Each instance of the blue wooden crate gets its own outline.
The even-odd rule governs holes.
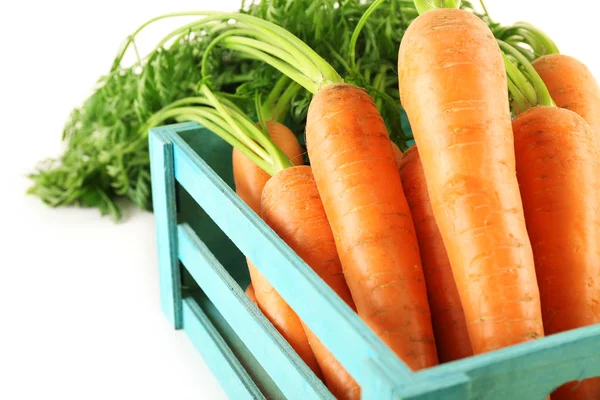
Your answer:
[[[249,282],[245,255],[249,258],[362,387],[362,399],[446,399],[523,399],[530,400],[543,399],[555,388],[564,383],[600,375],[600,325],[580,329],[462,360],[414,373],[384,345],[360,319],[234,192],[231,168],[231,147],[201,126],[193,123],[157,127],[149,133],[154,208],[157,232],[161,298],[163,310],[172,326],[186,331],[231,399],[333,399],[331,394],[243,292]]]

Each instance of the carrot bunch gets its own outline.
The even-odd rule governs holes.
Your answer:
[[[474,13],[459,8],[460,1],[414,0],[420,15],[410,24],[399,47],[398,75],[401,104],[409,119],[416,145],[402,152],[389,133],[376,101],[363,86],[352,57],[364,18],[382,3],[377,0],[362,18],[349,44],[347,79],[297,37],[275,24],[245,14],[211,13],[196,26],[228,20],[228,28],[214,38],[203,57],[205,61],[217,48],[268,64],[283,75],[263,105],[257,95],[255,122],[230,100],[214,93],[202,82],[199,96],[180,100],[160,111],[150,122],[157,124],[169,118],[198,121],[234,146],[232,164],[237,194],[302,258],[390,349],[414,371],[534,340],[550,335],[600,322],[600,146],[600,89],[589,71],[574,59],[561,55],[548,37],[531,26],[520,24],[495,32]],[[322,378],[335,396],[342,399],[360,398],[359,377],[350,375],[248,259],[251,282],[247,294],[318,377]],[[289,103],[299,89],[312,94],[306,119],[305,136],[309,165],[305,165],[304,147],[283,123]],[[600,398],[600,380],[594,379],[558,388],[552,400]],[[530,63],[538,51],[547,54]]]
[[[513,46],[500,42],[501,48],[516,61],[520,68],[514,68],[509,60],[509,75],[514,82],[529,83],[533,86],[535,96],[524,96],[524,85],[513,84],[510,91],[519,115],[513,120],[517,174],[520,185],[527,226],[532,243],[541,297],[543,321],[546,334],[552,334],[600,323],[600,283],[597,279],[600,275],[600,182],[598,175],[600,160],[597,144],[598,89],[596,82],[580,63],[569,57],[557,55],[540,58],[532,66]],[[552,399],[600,399],[600,378],[563,385],[552,395]],[[578,72],[577,78],[570,76],[568,72]],[[579,79],[587,86],[576,85]],[[556,71],[562,68],[562,76],[558,76]],[[566,82],[573,86],[565,89]],[[550,87],[556,95],[551,96]]]

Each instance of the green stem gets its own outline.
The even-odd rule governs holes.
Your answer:
[[[356,52],[356,45],[359,36],[364,26],[369,18],[373,13],[385,0],[377,0],[370,5],[370,6],[362,16],[357,25],[351,37],[349,47],[349,64],[353,72],[357,72],[355,52]]]
[[[518,43],[528,45],[533,51],[535,57],[531,58],[531,61],[540,56],[552,54],[560,54],[560,52],[554,41],[549,36],[533,25],[525,22],[518,22],[512,26],[500,28],[496,32],[497,38],[506,42]]]
[[[520,33],[526,32],[531,35],[531,42],[535,45],[537,56],[547,55],[552,54],[561,54],[557,46],[553,40],[545,33],[535,26],[529,23],[525,22],[519,22],[514,25]]]
[[[420,15],[421,15],[429,11],[441,8],[453,8],[457,9],[460,8],[461,0],[414,0],[415,6]]]
[[[481,6],[486,17],[489,19],[490,23],[494,23],[493,22],[492,18],[491,18],[487,8],[484,0],[479,0],[479,2]]]
[[[266,149],[272,161],[275,173],[294,165],[292,161],[265,135],[251,122],[245,114],[239,113],[230,113],[230,111],[225,108],[207,86],[203,86],[201,91],[208,99],[217,110],[237,133],[241,135],[240,139],[244,138],[248,138],[239,126],[234,121],[234,117],[245,126],[246,131],[254,130],[253,137],[259,142],[263,149]]]
[[[346,73],[350,74],[352,71],[350,66],[344,58],[328,43],[326,43],[327,48],[331,55],[333,57],[340,63],[346,72]]]
[[[281,96],[285,86],[290,84],[290,78],[283,74],[277,81],[270,93],[258,112],[264,119],[269,120],[273,120],[273,113],[272,111],[275,107],[275,105]]]
[[[514,39],[509,39],[504,41],[509,44],[515,48],[517,50],[526,58],[531,62],[532,61],[536,59],[534,52],[522,46],[523,43],[522,40]]]
[[[227,122],[235,134],[244,144],[250,148],[256,153],[260,155],[264,158],[268,158],[268,155],[264,153],[264,150],[258,146],[254,140],[243,132],[239,125],[235,121],[230,111],[225,108],[216,98],[212,92],[204,85],[201,89],[202,94],[211,102],[211,104]],[[264,145],[264,142],[259,144]]]
[[[535,69],[531,64],[520,52],[510,45],[502,41],[498,41],[501,49],[506,53],[509,54],[516,59],[524,70],[527,80],[534,88],[537,100],[534,105],[545,106],[555,106],[547,87]]]
[[[260,111],[262,110],[262,106],[261,95],[259,92],[256,92],[255,97],[255,108],[257,112],[258,122],[263,132],[268,132],[267,126],[266,124],[266,120],[264,116]]]
[[[219,17],[235,20],[245,27],[253,30],[251,36],[246,30],[247,35],[261,40],[244,38],[240,35],[234,37],[229,35],[221,40],[221,44],[227,48],[244,53],[260,61],[266,62],[294,80],[314,94],[323,87],[332,83],[343,82],[339,74],[334,70],[332,66],[306,44],[288,31],[272,23],[262,19],[243,14],[229,13],[231,14],[222,13]],[[240,29],[234,27],[233,30]]]
[[[268,155],[264,156],[259,155],[253,151],[247,146],[235,135],[230,132],[230,127],[227,122],[218,112],[200,107],[179,107],[166,110],[156,117],[157,124],[170,119],[174,119],[180,122],[187,121],[197,122],[208,129],[239,150],[261,168],[270,174],[274,173],[273,165],[269,161]],[[248,137],[242,134],[242,137]],[[265,150],[261,151],[266,154]]]
[[[527,100],[531,104],[537,104],[537,95],[535,89],[527,79],[527,77],[519,70],[505,53],[502,53],[505,66],[507,77],[512,81]]]
[[[187,12],[181,12],[164,14],[153,18],[149,20],[144,23],[139,27],[129,36],[119,52],[114,64],[116,66],[120,65],[120,63],[126,52],[128,48],[133,42],[135,38],[140,32],[153,23],[164,19],[176,17],[191,16],[203,16],[208,14],[202,11],[189,11]]]
[[[190,97],[174,102],[161,110],[152,116],[145,125],[144,132],[147,132],[152,127],[157,126],[164,121],[174,117],[179,112],[183,110],[187,111],[192,110],[202,110],[202,112],[206,112],[206,107],[188,107],[192,105],[212,106],[211,100],[204,97]],[[232,123],[230,120],[225,120],[232,125],[234,136],[239,138],[239,141],[243,143],[247,148],[265,160],[269,160],[269,154],[255,142],[253,136],[249,137],[238,129],[236,130],[237,125]],[[237,111],[228,106],[226,111],[223,109],[217,111],[223,116]],[[242,114],[240,113],[235,113],[235,115]]]
[[[386,91],[386,86],[387,70],[387,66],[382,66],[373,81],[373,87],[376,92],[385,93]],[[382,100],[378,95],[375,101],[376,105],[379,110],[382,110]]]
[[[286,50],[268,43],[266,41],[271,40],[267,37],[261,37],[262,40],[258,40],[240,36],[231,36],[226,39],[226,43],[231,43],[256,49],[282,60],[290,60],[295,59],[293,63],[298,62],[302,67],[302,72],[316,82],[320,77],[320,71],[312,62],[309,58],[298,53],[288,53]]]
[[[309,78],[299,70],[293,67],[289,64],[279,60],[278,59],[256,49],[251,48],[233,43],[224,43],[229,49],[245,53],[255,59],[267,63],[292,79],[312,93],[317,93],[323,83],[318,84]]]
[[[513,81],[512,81],[509,76],[508,81],[508,88],[514,103],[513,108],[517,109],[519,113],[526,109],[531,108],[531,105]]]
[[[410,20],[416,19],[419,15],[418,10],[416,10],[413,5],[413,7],[401,7],[400,10],[401,14],[404,18],[408,18]]]
[[[188,114],[180,114],[177,119],[181,122],[186,121],[196,122],[202,125],[225,140],[231,145],[239,150],[254,163],[270,175],[275,175],[278,171],[275,170],[274,166],[261,158],[251,151],[233,136],[228,135],[227,128],[225,128],[208,120],[199,117],[197,113],[190,113]]]
[[[277,101],[275,106],[271,114],[272,114],[271,120],[282,123],[289,110],[291,107],[291,101],[301,89],[301,86],[294,82],[291,82],[286,90]]]
[[[342,80],[337,72],[317,53],[309,46],[287,30],[277,25],[262,19],[241,14],[229,14],[230,18],[239,20],[251,26],[268,34],[271,41],[276,40],[282,43],[281,46],[289,47],[290,53],[295,54],[298,52],[303,54],[316,64],[318,68],[322,73],[325,79],[334,82],[338,82]],[[297,51],[291,51],[294,47]],[[304,69],[304,64],[301,69]]]

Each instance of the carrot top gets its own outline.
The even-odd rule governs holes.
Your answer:
[[[147,129],[157,126],[168,120],[197,122],[211,131],[239,150],[258,166],[272,176],[282,170],[295,165],[271,140],[263,123],[260,127],[232,102],[224,98],[220,98],[211,91],[208,86],[203,85],[199,88],[200,96],[184,98],[169,105],[151,116],[147,123]]]
[[[521,113],[531,108],[538,106],[553,106],[555,105],[545,84],[535,69],[526,57],[518,50],[513,46],[501,40],[497,40],[502,51],[508,80],[508,86],[512,107],[517,114]]]
[[[558,48],[554,41],[545,33],[535,26],[526,22],[518,22],[511,26],[501,27],[494,32],[496,37],[511,45],[531,62],[540,56],[560,53]]]
[[[459,9],[461,5],[461,0],[414,0],[415,6],[419,14],[423,14],[429,11],[441,8],[452,8]]]

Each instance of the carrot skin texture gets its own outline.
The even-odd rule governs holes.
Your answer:
[[[284,170],[270,179],[264,189],[262,197],[262,216],[264,220],[343,300],[355,311],[355,306],[345,280],[332,233],[310,167],[305,165]],[[305,332],[324,376],[327,386],[337,399],[360,399],[360,389],[358,385],[308,327],[304,325]]]
[[[247,259],[252,284],[257,304],[263,313],[317,376],[322,379],[322,373],[307,338],[299,318],[289,306],[254,265]],[[232,155],[233,170],[236,192],[257,214],[261,215],[261,197],[265,186],[271,177],[235,148]],[[273,141],[286,155],[299,164],[303,164],[302,150],[295,135],[285,126],[276,122],[268,121],[267,128],[269,135]]]
[[[430,201],[425,177],[418,150],[415,145],[405,152],[400,163],[400,173],[405,194],[412,214],[420,250],[431,312],[439,359],[441,363],[453,361],[467,357],[472,356],[473,352],[466,324],[465,316],[444,243],[434,216]]]
[[[575,58],[565,55],[558,54],[543,56],[537,59],[532,64],[546,85],[552,98],[558,107],[569,109],[584,118],[592,128],[597,142],[600,143],[600,86],[588,68]]]
[[[574,112],[556,107],[536,107],[525,112],[513,121],[517,172],[522,194],[526,221],[533,248],[541,297],[545,332],[549,335],[594,324],[600,323],[600,208],[600,182],[597,177],[600,166],[600,160],[595,145],[594,135],[588,123]],[[567,400],[600,399],[600,378],[565,385],[552,395],[552,400]]]
[[[393,142],[391,142],[392,147],[394,154],[395,160],[398,167],[400,167],[401,162],[402,164],[403,154],[399,147]]]
[[[415,371],[438,363],[422,267],[413,222],[403,191],[394,155],[386,127],[371,97],[363,90],[348,84],[331,84],[320,90],[312,99],[308,113],[306,131],[308,153],[319,192],[332,229],[345,276],[359,315],[374,332],[401,358]]]
[[[284,338],[288,342],[307,365],[320,379],[324,379],[322,373],[304,330],[303,326],[299,318],[291,308],[253,264],[248,259],[248,264],[252,283],[255,289],[255,294],[258,306],[263,313]]]
[[[260,215],[261,209],[260,200],[264,186],[271,177],[241,152],[234,148],[232,154],[232,162],[236,192],[256,213]],[[303,151],[297,139],[291,130],[284,125],[273,121],[267,121],[266,124],[269,135],[271,139],[296,165],[300,165],[304,164]]]
[[[539,290],[536,279],[532,248],[526,228],[522,203],[517,180],[511,119],[507,95],[507,78],[500,49],[489,28],[472,13],[455,9],[439,9],[422,14],[409,27],[403,39],[399,54],[399,76],[401,100],[410,122],[420,154],[433,210],[449,257],[465,314],[473,351],[477,354],[542,337],[543,331]]]

